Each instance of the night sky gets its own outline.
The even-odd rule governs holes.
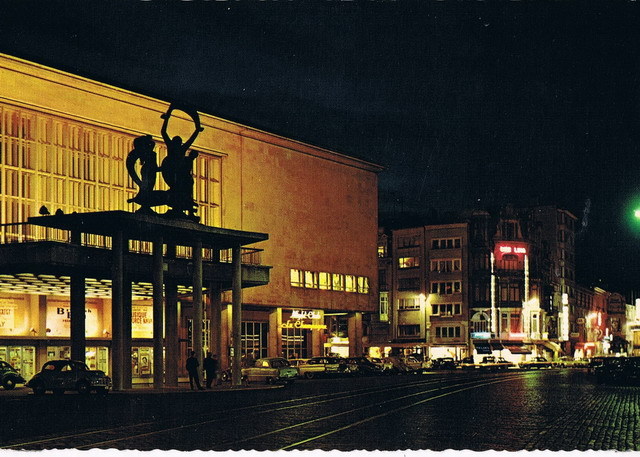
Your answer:
[[[639,133],[640,14],[635,2],[463,2],[282,2],[221,2],[27,1],[4,0],[0,16],[0,51],[165,100],[187,103],[204,112],[382,164],[388,169],[380,175],[381,211],[443,212],[505,204],[556,204],[572,210],[585,224],[578,243],[578,279],[585,285],[597,284],[625,293],[640,288],[640,239],[625,221],[629,202],[640,197]]]

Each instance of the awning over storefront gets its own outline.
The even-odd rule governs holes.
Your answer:
[[[505,349],[504,345],[500,342],[491,342],[490,345],[492,350],[495,350],[500,351]]]
[[[489,343],[490,342],[482,341],[477,341],[479,342],[474,342],[474,346],[477,353],[480,354],[492,354],[491,347]]]
[[[504,345],[505,349],[507,349],[513,354],[531,354],[532,352],[531,347],[527,345],[514,343],[505,343]]]

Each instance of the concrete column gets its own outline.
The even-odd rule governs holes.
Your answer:
[[[38,307],[38,336],[43,337],[47,337],[46,328],[47,301],[47,296],[43,295],[38,296],[39,300]]]
[[[325,340],[324,338],[325,330],[320,329],[316,330],[314,329],[311,333],[311,352],[310,356],[320,356],[324,355],[324,344]],[[312,322],[319,324],[324,324],[324,313],[323,309],[318,311],[321,317],[319,320]]]
[[[234,355],[232,362],[232,382],[234,386],[241,386],[242,382],[241,377],[241,334],[242,312],[241,308],[242,304],[241,251],[241,246],[234,246],[232,249],[232,267],[233,271],[232,284],[232,303],[233,307],[232,320],[232,344]]]
[[[349,356],[360,356],[363,354],[362,333],[362,312],[355,312],[348,317],[348,325],[349,347]]]
[[[199,362],[201,368],[203,361],[203,283],[203,268],[202,245],[201,240],[197,240],[193,245],[192,249],[193,273],[192,279],[193,295],[193,325],[192,329],[193,343],[193,349]]]
[[[123,353],[124,342],[123,313],[123,306],[124,274],[123,270],[124,262],[124,248],[123,233],[119,231],[113,234],[112,245],[113,262],[112,265],[112,345],[111,349],[112,373],[113,390],[122,390],[124,383],[124,372],[123,368],[125,361]]]
[[[132,389],[132,365],[131,361],[132,347],[132,284],[130,279],[125,276],[123,283],[123,336],[122,340],[123,368],[123,389]],[[127,246],[127,241],[123,244]]]
[[[71,314],[70,318],[71,332],[71,359],[86,362],[86,335],[85,286],[85,278],[80,272],[75,272],[71,275],[70,288],[70,306]]]
[[[220,368],[224,370],[231,367],[231,360],[229,356],[229,349],[231,346],[231,336],[232,306],[230,305],[221,305],[221,311],[220,315],[221,319],[220,328]]]
[[[153,365],[154,371],[153,376],[155,388],[163,388],[164,369],[163,340],[163,287],[164,283],[163,260],[163,241],[160,236],[153,241],[152,253],[153,261],[153,350]]]
[[[221,350],[222,344],[222,337],[221,294],[220,285],[212,282],[209,287],[210,331],[209,339],[210,341],[210,352],[215,355],[216,355],[219,361],[219,368],[222,368],[222,354]]]
[[[165,276],[165,353],[166,357],[165,378],[165,385],[171,387],[178,387],[178,378],[180,358],[179,346],[178,323],[178,291],[176,282],[172,277]],[[175,259],[176,253],[176,245],[167,245],[167,259]]]
[[[282,308],[276,308],[269,311],[269,329],[268,352],[269,357],[278,357],[282,356]]]

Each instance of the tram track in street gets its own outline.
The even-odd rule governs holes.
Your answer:
[[[17,443],[5,444],[0,449],[38,449],[71,448],[81,449],[102,448],[133,449],[146,439],[154,441],[163,436],[170,438],[166,447],[161,445],[149,448],[172,449],[171,442],[194,433],[208,433],[211,439],[210,445],[204,447],[216,450],[241,449],[252,449],[251,443],[287,432],[294,431],[297,436],[306,428],[312,429],[310,433],[303,432],[304,436],[290,443],[278,444],[277,448],[286,449],[294,448],[375,419],[467,390],[520,378],[527,374],[513,374],[489,375],[477,378],[442,376],[399,384],[378,386],[295,398],[215,411],[193,417],[184,424],[178,420],[146,421],[136,424],[90,430],[61,436],[46,436]],[[240,436],[230,438],[229,434],[219,433],[220,424],[230,422],[247,423],[264,428],[248,436],[244,433],[245,428],[239,427]],[[346,409],[303,420],[295,419],[300,415],[304,415],[304,408],[336,408],[347,404]],[[277,421],[259,420],[265,414],[278,415]],[[384,398],[372,402],[362,398],[377,396]],[[332,428],[332,422],[339,420],[346,421],[339,426]],[[320,433],[313,431],[319,425],[322,429]],[[129,447],[128,442],[138,443]],[[286,415],[292,413],[292,421]],[[428,398],[418,398],[427,394]],[[329,427],[321,425],[329,422]]]

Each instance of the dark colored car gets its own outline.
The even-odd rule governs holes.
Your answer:
[[[617,383],[633,385],[640,385],[640,357],[610,357],[604,359],[602,364],[595,367],[594,370],[597,382],[613,384]]]
[[[366,376],[367,375],[378,375],[383,373],[383,369],[378,365],[374,363],[365,357],[350,357],[346,359],[347,367],[349,374],[356,375]]]
[[[51,391],[62,394],[66,391],[74,390],[82,394],[87,394],[93,391],[100,393],[106,394],[112,386],[111,378],[102,371],[98,370],[90,370],[84,362],[71,360],[54,360],[45,363],[40,372],[30,379],[26,386],[32,389],[35,395],[42,395],[47,391]]]
[[[14,389],[17,384],[26,382],[26,380],[21,376],[19,372],[8,363],[4,361],[0,361],[0,383],[6,390],[10,390]]]
[[[436,358],[432,360],[432,369],[444,370],[445,369],[452,369],[450,370],[456,369],[456,365],[455,360],[451,357],[439,357],[441,358]]]

